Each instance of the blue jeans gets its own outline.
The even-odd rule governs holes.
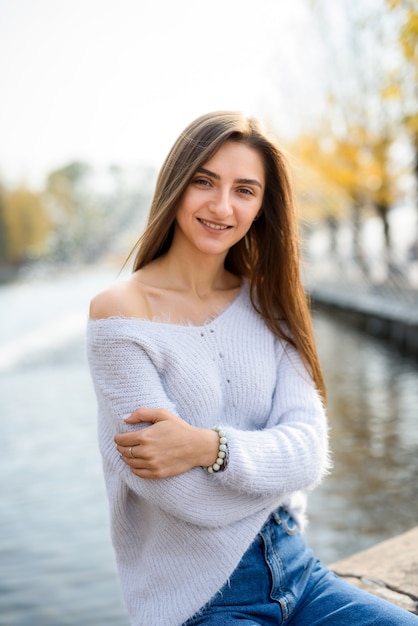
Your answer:
[[[320,563],[306,545],[293,520],[286,511],[280,509],[271,515],[231,576],[229,580],[208,604],[193,617],[186,621],[182,626],[278,626],[282,624],[289,626],[332,626],[336,625],[359,626],[388,626],[403,625],[418,626],[418,617],[369,593],[362,591],[339,578]]]

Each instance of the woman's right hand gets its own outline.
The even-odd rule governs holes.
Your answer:
[[[141,429],[115,435],[115,442],[122,459],[138,477],[149,479],[158,479],[172,477],[186,472],[196,466],[208,466],[213,464],[217,457],[219,441],[217,433],[212,430],[192,426],[179,417],[164,409],[146,408],[138,408],[125,421],[129,424],[149,423],[147,427]]]

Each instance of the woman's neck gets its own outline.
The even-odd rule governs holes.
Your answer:
[[[172,289],[191,292],[201,297],[209,294],[214,291],[233,289],[239,285],[239,279],[227,271],[224,266],[224,258],[220,258],[216,256],[211,257],[207,255],[194,255],[192,259],[186,254],[179,254],[170,249],[166,254],[154,261],[154,270],[163,281]]]

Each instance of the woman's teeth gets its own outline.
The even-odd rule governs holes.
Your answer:
[[[229,226],[227,225],[221,225],[210,222],[203,219],[200,219],[200,222],[205,225],[213,229],[218,230],[225,230],[229,228]]]

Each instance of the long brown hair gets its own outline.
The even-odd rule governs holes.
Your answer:
[[[308,302],[300,277],[300,261],[298,223],[288,169],[284,154],[255,118],[245,118],[241,113],[222,111],[203,115],[191,123],[178,138],[168,155],[159,173],[146,227],[134,250],[138,249],[134,263],[133,271],[138,270],[165,253],[170,247],[173,238],[175,219],[179,201],[198,168],[204,165],[226,141],[238,141],[257,150],[263,159],[266,179],[265,190],[260,214],[244,238],[230,249],[225,260],[225,268],[234,274],[249,279],[252,303],[275,335],[288,341],[295,346],[310,370],[317,387],[325,400],[325,387],[314,338]]]

